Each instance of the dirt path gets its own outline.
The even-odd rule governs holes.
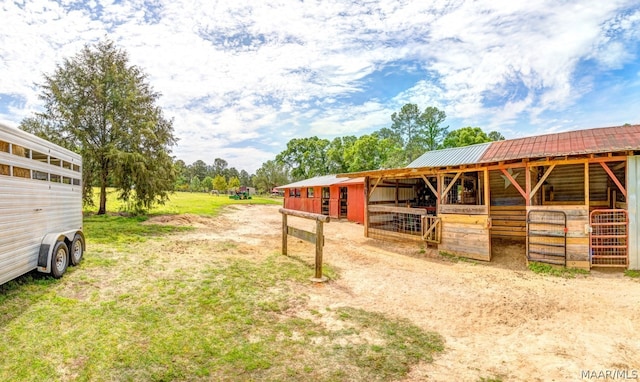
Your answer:
[[[325,284],[309,284],[305,291],[313,308],[320,310],[330,307],[351,306],[406,318],[427,330],[439,332],[445,339],[446,351],[437,357],[433,363],[420,365],[408,376],[407,381],[473,381],[498,377],[505,381],[552,381],[605,380],[605,373],[619,373],[612,380],[640,380],[640,282],[617,273],[597,273],[570,279],[537,275],[523,268],[521,259],[508,259],[498,264],[446,261],[431,251],[420,251],[418,246],[384,243],[365,238],[362,226],[347,222],[333,221],[325,226],[325,262],[340,271],[340,278]],[[194,242],[216,240],[237,241],[241,256],[263,256],[279,252],[281,243],[281,217],[276,206],[244,205],[230,208],[218,218],[181,217],[185,224],[195,224],[199,229],[180,239]],[[295,238],[289,238],[289,253],[312,262],[314,247]],[[315,222],[289,217],[290,224],[300,228],[313,229]]]

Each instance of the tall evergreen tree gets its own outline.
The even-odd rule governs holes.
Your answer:
[[[428,150],[435,150],[446,135],[448,127],[441,126],[446,118],[445,112],[431,106],[426,108],[422,113],[417,105],[409,103],[404,105],[399,112],[391,114],[392,124],[390,129],[385,129],[381,130],[381,135],[390,139],[398,142],[404,151],[404,164],[408,164]]]
[[[93,180],[100,189],[99,215],[106,213],[106,185],[115,186],[119,191],[119,197],[138,212],[148,209],[155,203],[164,203],[174,186],[176,175],[170,153],[176,142],[173,132],[173,122],[164,117],[162,110],[156,104],[160,96],[148,83],[146,74],[138,67],[129,64],[128,54],[107,40],[86,46],[76,55],[63,61],[52,74],[45,75],[40,97],[44,102],[44,111],[24,121],[21,125],[23,129],[77,151],[83,156],[84,200],[91,205]]]

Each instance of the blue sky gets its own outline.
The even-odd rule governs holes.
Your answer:
[[[200,159],[211,165],[216,157],[228,160],[229,166],[253,172],[284,149],[289,139],[316,136],[329,139],[339,136],[367,134],[391,124],[390,115],[407,103],[415,103],[422,109],[432,105],[446,111],[449,130],[470,126],[499,131],[507,138],[586,128],[640,123],[640,4],[636,1],[602,1],[493,1],[349,1],[157,0],[116,1],[112,0],[19,0],[0,3],[0,122],[17,126],[22,119],[41,109],[37,84],[65,58],[75,55],[85,44],[107,37],[128,52],[131,63],[144,69],[154,90],[163,94],[159,102],[167,117],[173,118],[176,136],[180,139],[172,154],[189,164]]]

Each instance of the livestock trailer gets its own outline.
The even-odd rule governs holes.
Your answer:
[[[35,269],[41,272],[50,274],[55,278],[61,277],[70,265],[78,265],[86,249],[82,225],[82,157],[71,151],[21,130],[0,124],[0,285]]]

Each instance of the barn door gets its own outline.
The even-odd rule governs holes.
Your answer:
[[[529,261],[539,262],[566,266],[566,235],[567,231],[566,224],[567,220],[565,212],[561,211],[537,210],[530,210],[527,215],[527,257]]]
[[[590,256],[591,266],[602,267],[619,267],[626,268],[629,262],[628,253],[628,215],[626,210],[618,209],[593,210],[590,215]]]
[[[347,216],[347,208],[348,188],[346,187],[340,187],[339,190],[339,218],[346,218]]]

